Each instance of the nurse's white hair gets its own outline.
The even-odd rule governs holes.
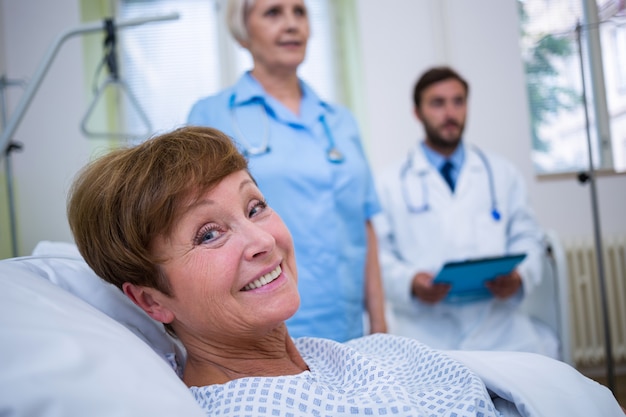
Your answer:
[[[226,18],[228,27],[231,34],[237,42],[238,41],[240,44],[249,42],[249,34],[247,28],[246,22],[250,9],[255,5],[255,0],[227,0],[226,11]]]
[[[255,0],[227,0],[226,16],[228,27],[232,36],[240,43],[244,43],[249,40],[249,36],[246,24],[247,16],[250,10],[254,4]]]

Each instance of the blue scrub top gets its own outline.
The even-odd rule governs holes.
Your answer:
[[[366,223],[380,208],[370,169],[363,150],[357,125],[351,113],[345,108],[327,103],[320,99],[306,83],[300,81],[303,94],[300,110],[301,115],[296,115],[275,99],[267,94],[262,87],[250,74],[246,72],[235,85],[213,96],[202,99],[195,103],[188,117],[188,124],[215,127],[233,138],[242,152],[250,148],[262,147],[265,141],[265,130],[268,125],[267,139],[270,151],[261,155],[249,155],[249,168],[269,204],[282,218],[293,235],[296,254],[301,305],[299,310],[287,323],[291,337],[312,336],[345,341],[362,335],[365,292],[364,276],[367,246]],[[326,158],[331,139],[345,158],[340,164],[331,162]],[[324,122],[329,130],[329,134],[325,131]]]

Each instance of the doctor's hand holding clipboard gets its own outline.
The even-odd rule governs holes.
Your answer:
[[[486,287],[492,292],[495,297],[502,299],[506,299],[516,294],[522,285],[522,280],[520,275],[516,269],[506,275],[502,275],[490,281],[485,282]]]
[[[447,283],[433,283],[435,277],[433,274],[426,272],[419,272],[413,277],[412,286],[412,292],[414,296],[425,303],[434,304],[440,302],[448,295],[451,285]]]
[[[522,285],[522,279],[516,268],[526,256],[525,254],[515,254],[500,256],[474,259],[446,263],[435,276],[427,272],[419,272],[413,277],[412,286],[412,292],[419,300],[431,304],[437,303],[443,300],[454,302],[466,302],[495,297],[499,299],[506,299],[517,293]]]

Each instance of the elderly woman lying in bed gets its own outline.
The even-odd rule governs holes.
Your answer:
[[[313,338],[292,339],[284,322],[299,308],[295,256],[290,233],[265,199],[247,170],[247,162],[229,139],[219,131],[207,128],[187,127],[154,138],[132,148],[113,151],[88,165],[76,180],[69,199],[68,212],[71,228],[81,254],[100,277],[114,284],[151,317],[165,324],[187,349],[182,378],[207,415],[295,416],[388,415],[415,416],[438,415],[473,416],[526,415],[622,415],[620,408],[608,390],[557,361],[530,354],[502,353],[440,352],[413,340],[379,334],[343,343]],[[499,382],[496,374],[479,375],[481,361],[495,361],[520,386]]]

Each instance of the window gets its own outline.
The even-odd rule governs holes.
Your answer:
[[[177,12],[180,16],[179,20],[153,23],[120,32],[120,65],[122,74],[150,120],[153,132],[166,131],[185,123],[188,112],[197,99],[214,93],[231,84],[246,70],[251,68],[252,62],[248,52],[235,43],[226,29],[223,14],[224,1],[219,0],[119,0],[118,18],[122,20]],[[300,76],[315,89],[320,96],[330,101],[336,101],[335,67],[331,2],[327,0],[307,1],[311,28],[311,32],[306,59],[300,67]],[[141,120],[129,107],[125,113],[128,131],[141,131]]]
[[[624,2],[613,0],[575,0],[519,0],[522,27],[521,44],[525,67],[531,118],[531,128],[533,144],[533,161],[538,174],[585,171],[589,168],[588,135],[591,145],[594,169],[626,171],[626,89],[624,83],[626,68],[626,13]]]

